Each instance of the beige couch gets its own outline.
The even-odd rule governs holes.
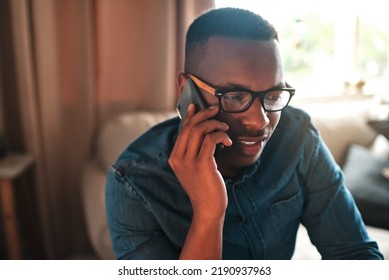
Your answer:
[[[83,171],[81,183],[83,199],[84,211],[89,237],[97,258],[106,259],[114,258],[105,214],[104,191],[106,173],[109,167],[124,148],[139,135],[154,124],[175,115],[175,112],[130,112],[115,117],[102,126],[96,140],[96,152]],[[349,101],[334,102],[329,104],[295,103],[295,107],[302,107],[310,113],[314,123],[319,129],[334,157],[339,164],[343,164],[350,144],[357,143],[366,146],[371,146],[377,136],[375,132],[366,125],[366,120],[370,117],[367,103],[374,101],[364,99],[353,103]],[[304,229],[299,230],[296,252],[293,259],[311,259],[320,258],[315,248],[311,245]],[[373,237],[377,239],[385,255],[389,259],[389,231],[369,227],[369,231]]]

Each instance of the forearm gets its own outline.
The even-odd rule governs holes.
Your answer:
[[[180,255],[180,259],[199,259],[203,260],[210,259],[221,259],[222,257],[223,232],[224,216],[219,218],[205,219],[198,216],[194,215],[188,234]]]

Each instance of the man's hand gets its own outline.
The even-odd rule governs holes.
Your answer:
[[[190,105],[188,113],[169,159],[169,163],[187,194],[191,201],[194,212],[205,217],[214,218],[223,215],[227,205],[227,198],[224,181],[220,173],[217,169],[217,165],[214,156],[216,144],[222,143],[229,147],[232,143],[226,132],[229,128],[225,123],[212,119],[218,112],[218,107],[211,107],[203,110],[195,114],[194,105]]]
[[[218,113],[218,107],[210,107],[195,114],[195,106],[191,104],[181,130],[169,159],[169,163],[189,198],[191,202],[193,210],[193,218],[191,227],[184,247],[182,251],[181,257],[196,259],[221,258],[222,231],[225,212],[228,202],[226,188],[222,176],[218,170],[214,155],[216,145],[221,143],[226,146],[230,146],[232,142],[226,132],[228,129],[228,125],[212,118]]]

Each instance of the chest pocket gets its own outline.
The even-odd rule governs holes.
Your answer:
[[[269,208],[275,228],[279,238],[285,244],[294,244],[294,242],[290,242],[295,239],[297,229],[300,223],[302,212],[303,214],[303,205],[304,203],[302,191],[300,189],[297,193],[288,198],[274,203],[269,206]]]
[[[279,201],[270,205],[269,207],[276,227],[279,232],[282,232],[282,229],[289,225],[287,224],[293,223],[297,221],[299,224],[303,209],[303,196],[301,191],[299,191],[289,198],[284,200]]]

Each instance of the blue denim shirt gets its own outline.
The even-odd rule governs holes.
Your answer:
[[[248,168],[235,180],[225,179],[228,195],[228,203],[223,231],[223,259],[289,259],[293,256],[297,231],[301,222],[306,228],[312,243],[316,246],[323,259],[379,259],[383,258],[375,242],[370,239],[351,195],[343,183],[343,173],[324,144],[318,132],[312,125],[308,115],[299,110],[289,107],[283,111],[279,124],[258,161]],[[114,251],[118,259],[177,259],[186,237],[191,222],[192,212],[190,201],[167,162],[180,128],[180,119],[174,118],[154,127],[139,138],[127,148],[109,170],[106,186],[106,199],[107,215]]]

